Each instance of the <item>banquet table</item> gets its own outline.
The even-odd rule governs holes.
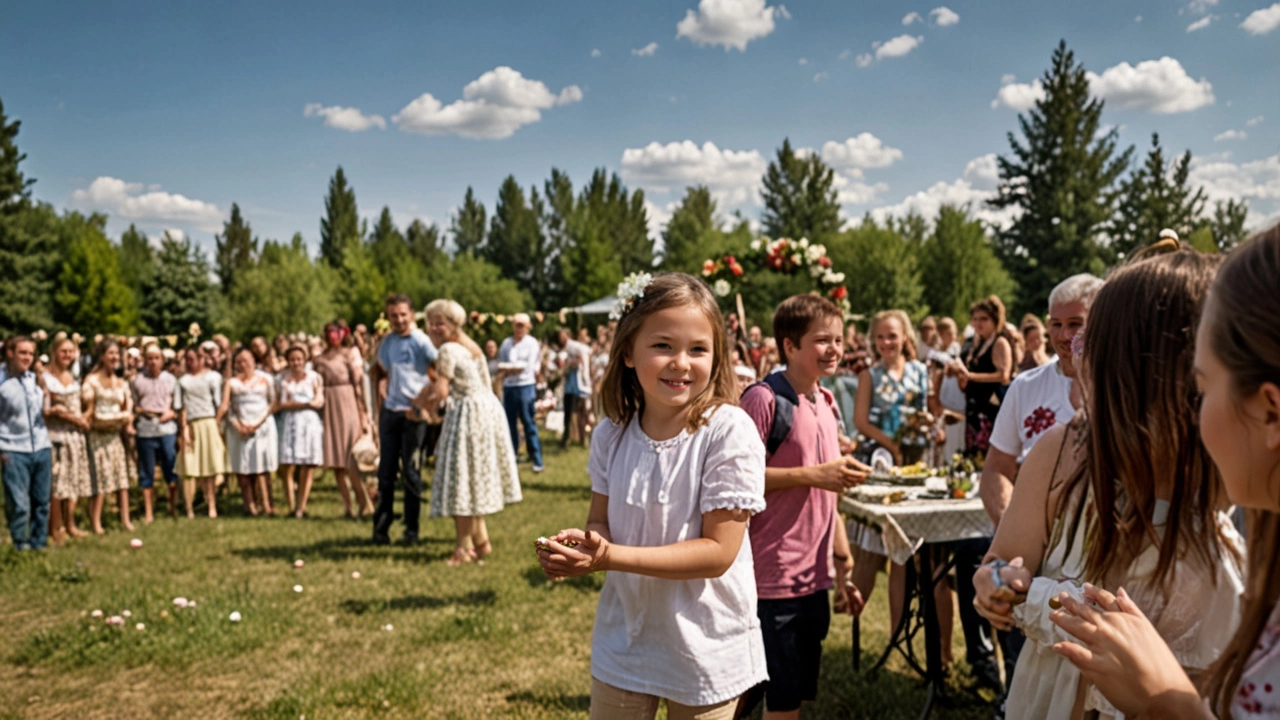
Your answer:
[[[906,566],[908,595],[904,600],[905,608],[884,652],[871,671],[878,671],[896,649],[916,672],[923,676],[928,686],[928,694],[920,718],[928,718],[935,700],[944,692],[945,682],[941,656],[941,636],[934,605],[934,585],[951,570],[950,547],[955,542],[993,536],[994,528],[975,489],[968,498],[958,499],[932,497],[946,491],[946,482],[941,478],[929,478],[923,487],[868,484],[852,488],[840,498],[839,509],[846,516],[850,541],[869,551],[886,555],[892,562]],[[916,655],[911,640],[923,629],[926,660],[922,665]],[[860,663],[860,623],[855,621],[853,643],[855,669]],[[935,570],[933,557],[939,553],[943,565]]]

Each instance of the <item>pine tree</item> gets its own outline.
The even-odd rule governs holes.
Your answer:
[[[0,289],[0,335],[44,328],[52,323],[52,277],[58,266],[56,234],[57,217],[51,207],[31,203],[29,188],[36,180],[24,176],[19,166],[26,157],[17,147],[16,141],[21,121],[9,121],[0,100]]]
[[[73,212],[64,215],[60,224],[60,244],[66,248],[54,296],[55,319],[62,327],[86,334],[101,333],[129,334],[137,329],[138,321],[137,299],[125,281],[116,251],[105,234],[106,217],[97,213],[89,217]]]
[[[590,180],[583,188],[578,201],[587,208],[587,212],[601,225],[607,240],[616,254],[623,273],[649,270],[653,268],[654,255],[653,242],[648,233],[648,218],[644,203],[643,191],[629,192],[616,173],[610,176],[604,169],[597,169]]]
[[[606,236],[606,229],[602,218],[593,215],[587,205],[578,205],[567,219],[567,234],[571,239],[559,257],[559,272],[564,282],[564,294],[561,301],[564,306],[578,306],[615,293],[618,284],[624,276],[620,259]]]
[[[300,329],[318,328],[333,318],[336,311],[333,299],[334,271],[322,262],[312,262],[300,235],[296,235],[288,246],[268,240],[263,246],[259,262],[253,267],[238,275],[230,294],[230,323],[236,337],[269,336],[282,332],[295,332]]]
[[[449,232],[453,239],[456,254],[480,254],[485,241],[488,228],[487,224],[486,211],[484,205],[475,199],[473,189],[468,186],[464,202],[452,220]]]
[[[409,257],[408,248],[402,235],[394,223],[389,207],[384,206],[368,238],[368,245],[375,264],[383,275],[387,275],[388,271],[405,262]]]
[[[1143,165],[1121,183],[1116,213],[1108,229],[1112,251],[1119,258],[1126,257],[1138,249],[1157,241],[1161,229],[1172,229],[1185,239],[1192,233],[1198,223],[1206,202],[1203,188],[1192,189],[1188,185],[1191,156],[1190,150],[1170,163],[1166,163],[1157,133],[1152,133],[1152,146]]]
[[[1008,305],[1013,299],[1014,284],[998,258],[981,222],[969,216],[967,209],[943,204],[934,224],[933,233],[919,247],[920,278],[923,289],[923,298],[930,312],[963,320],[967,315],[968,308],[973,301],[993,295],[1000,296]]]
[[[771,237],[807,238],[814,242],[823,242],[840,231],[841,221],[838,194],[834,186],[834,171],[813,152],[803,158],[795,153],[786,138],[774,161],[770,163],[763,178],[762,198],[764,203],[764,210],[761,220],[765,234]]]
[[[338,309],[349,322],[371,324],[382,310],[384,300],[390,289],[386,280],[379,270],[369,249],[362,243],[352,242],[344,249],[342,262],[338,269],[339,283],[334,295]]]
[[[192,323],[199,323],[203,327],[211,327],[212,305],[215,289],[209,278],[209,266],[204,256],[189,238],[176,239],[166,233],[156,254],[154,270],[144,280],[141,295],[141,317],[144,327],[153,334],[165,334],[184,333]]]
[[[543,205],[536,188],[532,189],[528,198],[513,176],[508,176],[501,186],[491,223],[489,235],[483,250],[484,259],[498,267],[503,276],[514,280],[529,291],[533,301],[539,307],[551,307],[543,304],[552,301],[551,266],[554,256],[549,250],[546,235],[542,226]]]
[[[251,227],[243,217],[237,203],[233,203],[229,219],[225,221],[222,234],[215,235],[216,253],[216,268],[222,292],[226,293],[230,291],[236,274],[251,266],[257,259],[259,240],[253,236]]]
[[[1208,220],[1213,239],[1218,249],[1224,252],[1229,252],[1247,236],[1245,226],[1248,214],[1248,208],[1247,201],[1230,199],[1225,202],[1219,201],[1215,204],[1213,215]]]
[[[344,260],[344,252],[348,245],[358,244],[362,235],[354,189],[348,185],[343,169],[339,166],[330,181],[325,203],[326,216],[321,220],[321,239],[320,252],[322,259],[332,267],[341,267]]]
[[[1104,102],[1091,96],[1087,76],[1063,41],[1056,50],[1043,80],[1045,95],[1032,110],[1018,117],[1023,141],[1008,133],[1012,157],[998,157],[1000,181],[996,196],[988,203],[997,209],[1012,208],[1022,211],[1018,218],[997,236],[1001,259],[1019,286],[1019,312],[1043,312],[1051,288],[1064,278],[1080,272],[1102,273],[1109,257],[1097,238],[1114,213],[1115,184],[1129,164],[1133,152],[1132,147],[1117,154],[1117,131],[1099,133]]]
[[[117,247],[121,269],[126,283],[137,296],[141,297],[144,285],[154,271],[155,253],[146,235],[136,229],[132,223],[127,230],[121,234],[120,243]]]
[[[444,254],[441,242],[441,235],[438,225],[427,225],[419,219],[414,219],[405,231],[405,241],[411,255],[425,267],[430,267],[442,259]]]
[[[717,213],[717,204],[708,187],[703,185],[686,188],[686,193],[680,204],[674,211],[663,232],[663,255],[661,265],[663,270],[693,273],[697,273],[705,260],[720,254],[720,246],[723,234],[718,230]]]

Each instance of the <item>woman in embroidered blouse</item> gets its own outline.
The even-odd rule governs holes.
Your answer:
[[[1066,720],[1096,710],[1102,719],[1127,714],[1103,697],[1094,678],[1084,678],[1054,650],[1067,636],[1051,621],[1052,599],[1080,597],[1084,581],[1123,588],[1154,621],[1159,636],[1173,647],[1178,666],[1196,674],[1206,671],[1222,651],[1239,616],[1239,539],[1227,515],[1223,484],[1196,432],[1193,378],[1194,331],[1218,262],[1191,249],[1166,255],[1141,257],[1112,274],[1093,303],[1077,363],[1087,403],[1072,424],[1049,431],[1036,445],[1024,464],[1008,510],[993,541],[987,562],[974,575],[975,605],[998,630],[1022,629],[1027,639],[1014,673],[1006,708],[1008,716]]]
[[[81,405],[81,386],[70,370],[80,353],[72,340],[64,336],[52,342],[51,360],[43,375],[46,406],[44,413],[55,456],[52,491],[51,525],[50,540],[56,544],[66,535],[76,538],[89,535],[75,526],[75,507],[78,498],[92,497],[91,467],[85,433],[91,426],[89,419],[84,416]]]
[[[1053,648],[1075,664],[1106,698],[1129,717],[1256,720],[1280,718],[1280,563],[1275,555],[1280,544],[1280,341],[1280,294],[1280,227],[1274,227],[1234,249],[1218,275],[1197,334],[1195,367],[1199,396],[1199,429],[1204,445],[1219,469],[1230,500],[1248,509],[1248,577],[1239,626],[1201,688],[1208,702],[1202,702],[1195,682],[1182,671],[1180,656],[1164,644],[1162,635],[1122,587],[1114,593],[1090,586],[1085,594],[1099,606],[1098,610],[1066,598],[1052,620],[1077,639]],[[1179,577],[1180,595],[1189,596],[1203,614],[1209,612],[1199,601],[1203,590]]]
[[[115,341],[108,339],[99,342],[95,349],[96,364],[82,385],[82,402],[85,414],[92,424],[87,438],[96,478],[96,493],[90,502],[90,517],[94,534],[103,534],[101,515],[106,495],[113,494],[117,502],[122,527],[130,531],[134,529],[130,521],[128,491],[131,473],[121,431],[132,432],[132,395],[125,381],[115,375],[121,361],[120,345]]]

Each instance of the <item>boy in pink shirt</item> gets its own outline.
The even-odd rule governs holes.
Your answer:
[[[752,518],[749,526],[769,680],[763,688],[766,705],[765,719],[798,718],[801,704],[816,698],[822,644],[830,624],[829,593],[835,577],[849,612],[859,612],[861,603],[848,579],[853,567],[847,537],[837,511],[837,493],[864,480],[869,469],[843,454],[838,413],[833,395],[817,384],[820,377],[834,375],[843,356],[843,316],[838,307],[819,295],[797,295],[780,304],[774,314],[774,333],[785,370],[747,390],[741,401],[770,450],[766,471],[766,509]],[[790,412],[790,430],[783,439],[775,427],[775,415]],[[751,706],[760,699],[757,691],[749,701]]]

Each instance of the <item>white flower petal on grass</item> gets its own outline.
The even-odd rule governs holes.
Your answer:
[[[126,609],[121,612],[121,615],[125,618],[130,618],[132,615],[131,611],[127,609]]]
[[[393,625],[391,624],[387,624],[382,627],[382,630],[387,631],[393,631],[394,629]]]
[[[90,612],[90,617],[95,618],[99,618],[103,617],[104,612],[99,609],[96,609]]]
[[[143,631],[147,628],[146,627],[144,623],[137,623],[135,626],[135,630],[139,631]]]
[[[130,547],[133,549],[139,549],[143,547],[143,541],[137,538],[133,538],[130,542]]]
[[[358,571],[353,571],[351,574],[352,579],[360,579],[361,575],[362,574]]]
[[[186,597],[175,597],[172,602],[173,605],[179,608],[184,608],[188,607],[193,604],[188,601]]]
[[[298,559],[294,561],[293,566],[296,569],[302,569],[305,564],[302,559]]]
[[[304,590],[303,586],[299,585],[295,585],[292,590],[296,593],[302,593]]]
[[[236,611],[230,612],[230,614],[228,619],[232,622],[240,622],[242,618],[241,612]]]

